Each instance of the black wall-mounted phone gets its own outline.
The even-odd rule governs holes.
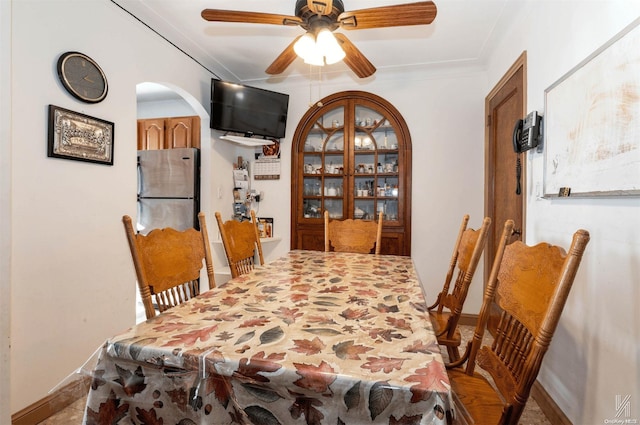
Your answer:
[[[520,153],[537,147],[539,143],[541,122],[542,118],[536,111],[531,111],[525,118],[517,121],[513,133],[513,148],[516,153]]]
[[[513,150],[517,153],[516,168],[516,194],[520,195],[522,191],[521,186],[521,173],[522,169],[521,164],[520,153],[535,148],[539,145],[541,135],[540,130],[542,118],[536,111],[532,111],[526,116],[524,120],[521,119],[517,121],[513,131]]]

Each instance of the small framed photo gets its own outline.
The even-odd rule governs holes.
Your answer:
[[[74,160],[92,162],[107,165],[113,165],[114,137],[114,123],[72,111],[53,105],[49,105],[48,146],[47,156]]]
[[[273,237],[273,218],[260,217],[256,220],[258,220],[258,228],[260,232],[260,237],[263,238],[269,238]]]

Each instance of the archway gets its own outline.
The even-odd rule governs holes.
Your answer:
[[[213,215],[211,205],[212,182],[211,173],[211,158],[212,154],[209,124],[210,118],[208,113],[198,99],[182,88],[173,84],[164,82],[142,82],[136,85],[137,111],[137,119],[179,116],[189,116],[196,115],[200,117],[200,210],[208,217]],[[136,322],[145,321],[144,307],[141,302],[138,291],[136,289]]]

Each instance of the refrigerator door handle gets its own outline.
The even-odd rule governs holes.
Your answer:
[[[137,194],[139,198],[141,194],[142,187],[144,187],[143,178],[142,168],[140,163],[140,159],[138,157],[137,168]]]
[[[137,212],[136,225],[136,229],[135,229],[138,233],[142,230],[144,230],[141,225],[140,223],[140,219],[142,216],[143,208],[142,201],[141,203],[138,199],[137,206]]]

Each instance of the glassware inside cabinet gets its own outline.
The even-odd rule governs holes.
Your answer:
[[[324,142],[324,133],[310,133],[307,138],[305,142],[304,149],[305,152],[318,152],[322,151],[322,147]]]
[[[309,178],[305,177],[304,180],[303,194],[305,197],[310,196],[322,196],[323,192],[322,190],[321,177],[315,177]]]
[[[386,130],[375,132],[373,133],[378,141],[378,148],[388,150],[397,150],[398,148],[397,136],[393,129],[384,129]]]
[[[332,129],[342,129],[344,126],[344,107],[340,106],[331,110],[324,114],[321,118],[321,127],[327,130]]]
[[[324,197],[342,197],[343,193],[343,178],[325,178],[324,183]]]
[[[398,153],[380,153],[378,156],[378,162],[380,166],[378,173],[392,174],[398,173]]]
[[[398,203],[397,199],[378,199],[376,202],[376,209],[377,213],[383,212],[384,220],[390,221],[394,221],[398,220]]]
[[[304,218],[320,218],[322,214],[321,201],[320,199],[306,199],[305,197],[303,204],[303,210]]]
[[[388,198],[393,197],[397,198],[399,195],[399,191],[398,176],[386,176],[384,177],[378,177],[377,181],[376,192],[376,197],[381,197]]]
[[[342,131],[339,131],[332,134],[328,137],[324,146],[324,151],[329,153],[334,152],[339,152],[344,151],[344,136]]]
[[[355,159],[355,166],[354,173],[357,175],[362,175],[366,174],[371,175],[375,174],[377,171],[377,167],[376,156],[372,153],[364,154],[360,153],[356,153],[354,157]]]
[[[383,123],[385,119],[384,116],[377,111],[361,105],[357,105],[355,109],[355,127],[361,127],[370,129],[378,127]]]
[[[303,169],[305,175],[312,174],[322,174],[322,159],[320,155],[309,155],[305,154],[304,157],[304,171]]]
[[[370,197],[375,196],[374,178],[368,177],[356,177],[355,179],[354,196],[358,198]]]
[[[366,150],[370,151],[376,149],[376,141],[374,137],[369,133],[363,131],[357,130],[355,134],[354,141],[354,147],[356,151]]]
[[[333,156],[325,155],[324,175],[344,175],[343,155]]]
[[[353,216],[354,219],[373,220],[375,218],[374,209],[374,199],[356,199],[354,203],[354,207]]]
[[[325,199],[324,206],[329,213],[329,217],[332,219],[343,219],[343,199]]]

